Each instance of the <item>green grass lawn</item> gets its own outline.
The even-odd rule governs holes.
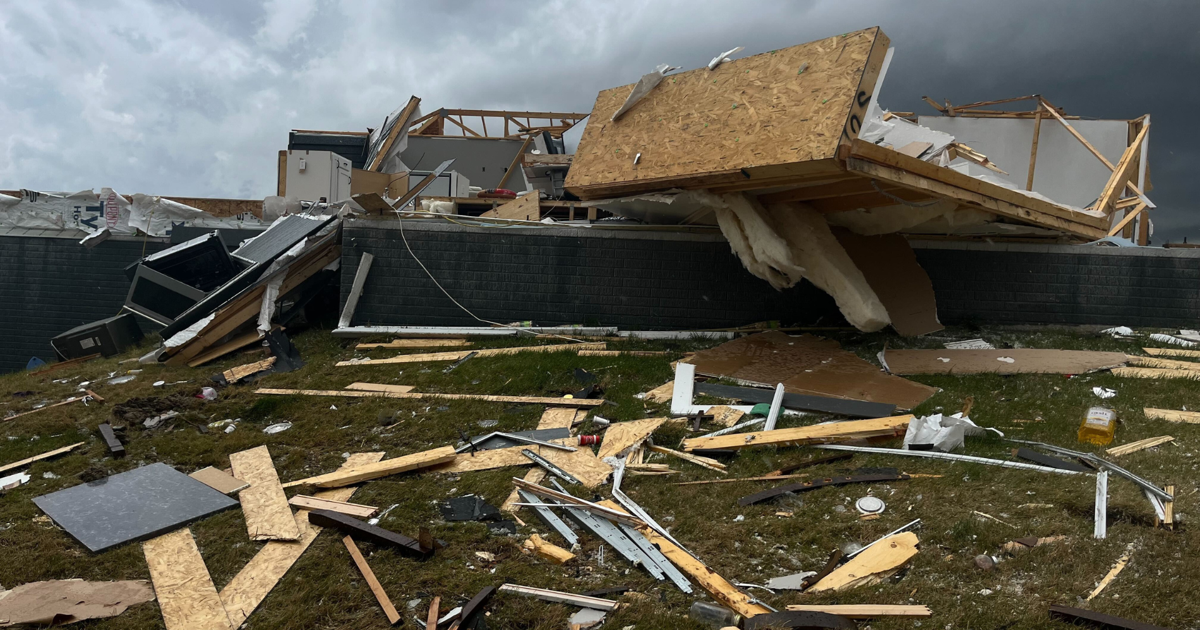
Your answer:
[[[1197,489],[1195,449],[1200,427],[1144,419],[1142,407],[1200,407],[1200,382],[1122,379],[1100,372],[1071,378],[1058,375],[913,377],[941,390],[914,413],[956,412],[973,396],[972,420],[1014,436],[1098,453],[1074,435],[1088,406],[1112,406],[1121,420],[1114,445],[1160,435],[1174,435],[1176,442],[1119,458],[1120,465],[1156,483],[1176,485],[1176,515],[1184,522],[1174,532],[1153,528],[1153,510],[1134,484],[1111,476],[1108,539],[1093,540],[1094,479],[931,460],[866,455],[804,471],[820,477],[859,467],[896,467],[905,472],[942,475],[891,483],[827,488],[740,509],[737,498],[772,486],[768,481],[676,487],[673,482],[717,478],[719,474],[664,455],[647,461],[667,464],[683,473],[667,477],[628,477],[623,489],[704,562],[732,582],[761,584],[773,577],[820,568],[833,548],[868,542],[918,517],[921,551],[906,571],[882,584],[826,595],[750,592],[778,609],[793,603],[926,604],[935,612],[931,619],[862,622],[872,628],[1066,628],[1047,618],[1046,607],[1056,602],[1179,629],[1200,627],[1200,601],[1186,595],[1200,585],[1195,570],[1200,541],[1187,525]],[[139,353],[91,362],[40,378],[23,373],[0,376],[0,416],[71,396],[83,380],[107,401],[103,404],[71,404],[0,423],[0,465],[83,440],[88,444],[69,455],[31,466],[32,481],[0,496],[0,586],[67,577],[100,580],[150,578],[139,544],[131,544],[95,555],[44,519],[33,497],[154,462],[165,462],[186,473],[208,465],[226,468],[229,453],[267,444],[284,482],[334,470],[348,453],[385,450],[390,458],[457,442],[459,433],[534,429],[543,407],[468,401],[256,396],[255,387],[339,389],[355,381],[412,385],[419,391],[561,397],[580,388],[572,373],[578,366],[600,376],[607,402],[594,412],[616,421],[668,415],[667,405],[646,404],[635,396],[671,379],[670,361],[717,341],[611,342],[609,348],[672,350],[668,357],[581,357],[566,353],[539,353],[472,359],[446,375],[445,363],[334,367],[334,362],[356,356],[389,357],[397,350],[354,351],[354,341],[334,339],[327,331],[309,331],[293,339],[308,365],[301,370],[223,389],[213,403],[179,397],[181,415],[153,430],[129,423],[126,459],[112,459],[96,429],[130,398],[193,394],[219,371],[261,358],[244,352],[196,369],[117,363]],[[498,507],[524,469],[513,468],[471,473],[401,475],[366,483],[351,501],[383,507],[399,504],[379,524],[410,536],[426,525],[449,546],[424,563],[366,542],[359,545],[409,627],[438,594],[444,610],[463,603],[483,587],[506,582],[576,592],[625,585],[644,595],[609,617],[605,628],[700,628],[686,617],[693,600],[712,601],[700,588],[690,596],[628,564],[610,547],[599,558],[600,540],[584,534],[576,559],[558,567],[521,552],[520,544],[530,532],[562,545],[526,508],[520,537],[492,537],[482,523],[444,523],[436,504],[450,497],[476,492]],[[335,533],[324,532],[246,622],[249,628],[384,628],[387,621]],[[870,361],[882,347],[939,347],[948,340],[982,336],[997,346],[1136,351],[1141,344],[1077,331],[950,330],[922,339],[823,331]],[[248,540],[241,510],[234,509],[191,526],[217,589],[223,587],[262,546]],[[498,594],[488,607],[492,627],[565,630],[571,607]],[[786,463],[824,454],[815,448],[751,448],[728,460],[730,477],[761,475]],[[1067,535],[1069,540],[1006,559],[989,572],[974,567],[977,554],[1000,555],[1000,546],[1016,537]],[[157,605],[141,605],[116,618],[79,624],[99,628],[161,628]],[[1007,459],[1014,445],[993,437],[968,438],[965,454]],[[1097,599],[1082,601],[1129,545],[1134,550],[1128,567]],[[852,503],[869,492],[887,502],[881,519],[861,521]],[[688,430],[668,424],[654,434],[655,443],[675,448]],[[142,370],[130,384],[105,385],[109,373]],[[226,418],[241,419],[233,433],[201,428]],[[484,340],[481,348],[557,341]],[[1091,391],[1095,385],[1117,389],[1117,397],[1101,402]],[[286,420],[294,426],[286,432],[266,436],[262,428]],[[826,420],[812,415],[781,421],[780,428]],[[495,553],[495,563],[481,560],[475,552]],[[153,388],[156,380],[189,382]],[[977,510],[1005,522],[980,519]]]

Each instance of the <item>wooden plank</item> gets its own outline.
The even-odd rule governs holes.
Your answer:
[[[277,196],[283,197],[286,196],[286,181],[288,150],[280,150],[278,154],[277,167]]]
[[[292,487],[300,485],[311,485],[324,488],[342,487],[396,474],[425,468],[452,461],[458,456],[452,447],[447,446],[381,461],[375,463],[340,469],[334,472],[307,478],[287,483],[283,487]]]
[[[533,167],[542,166],[569,166],[573,163],[574,154],[532,154],[522,153],[522,165]]]
[[[1095,209],[1107,212],[1109,207],[1113,205],[1116,200],[1130,182],[1130,178],[1138,156],[1140,152],[1140,145],[1145,138],[1150,126],[1148,123],[1143,125],[1140,131],[1132,143],[1128,146],[1112,173],[1096,203]]]
[[[231,630],[235,627],[228,616],[189,528],[185,528],[145,541],[142,547],[163,619],[167,630]]]
[[[668,419],[664,417],[633,421],[613,423],[605,430],[604,438],[597,455],[601,459],[618,456],[630,448],[643,442]]]
[[[368,518],[378,511],[377,507],[318,498],[304,495],[296,495],[289,499],[288,503],[296,508],[312,510],[326,510],[358,518]]]
[[[533,534],[522,544],[526,549],[534,553],[540,557],[554,564],[563,564],[575,558],[575,555],[569,551],[546,541],[537,534]]]
[[[343,542],[358,569],[383,610],[390,624],[394,625],[400,621],[400,616],[390,599],[363,556],[351,536],[344,536]]]
[[[349,327],[361,295],[374,258],[372,254],[363,252],[349,293],[339,319],[338,328],[345,328]]]
[[[225,371],[222,374],[227,384],[235,384],[248,377],[270,369],[275,365],[278,358],[273,356],[263,360],[235,367]]]
[[[546,601],[605,611],[614,611],[621,605],[616,601],[545,589],[535,588],[511,584],[502,584],[499,589],[500,593],[510,593],[540,599]]]
[[[383,384],[360,382],[356,382],[346,386],[346,390],[383,392],[402,393],[406,393],[410,392],[415,388],[412,386]]]
[[[712,187],[714,183],[746,181],[835,156],[839,141],[857,136],[890,40],[879,28],[871,28],[734,60],[710,71],[705,68],[670,75],[614,123],[611,118],[632,91],[631,85],[604,90],[599,94],[566,181],[567,189],[585,199],[676,187]],[[822,98],[808,97],[817,92]]]
[[[740,449],[754,446],[773,445],[797,445],[830,442],[870,437],[902,435],[913,418],[912,414],[874,419],[850,421],[768,431],[684,439],[682,447],[686,451],[717,449]]]
[[[303,533],[298,542],[278,541],[267,542],[261,549],[220,592],[221,601],[235,627],[240,626],[265,598],[321,532],[320,527],[308,523],[308,510],[299,510],[296,515],[296,521]],[[379,461],[384,453],[353,453],[346,461],[342,468],[351,468]],[[357,488],[349,487],[317,493],[314,497],[342,501],[349,500]]]
[[[189,476],[222,493],[229,494],[240,491],[250,486],[250,484],[214,467],[209,466],[189,474]]]
[[[1188,370],[1200,371],[1200,362],[1174,360],[1149,357],[1139,357],[1129,356],[1129,364],[1133,366],[1143,367]]]
[[[385,544],[397,548],[402,554],[419,559],[428,558],[433,552],[433,548],[424,548],[417,540],[367,523],[346,515],[326,510],[312,510],[309,514],[309,520],[312,524],[323,527],[333,527],[354,536],[366,539],[378,544]]]
[[[18,413],[14,415],[1,418],[2,421],[9,421],[21,417],[40,412],[45,410],[62,406],[81,401],[91,397],[102,402],[104,400],[92,393],[91,390],[87,390],[87,395],[81,396],[74,396],[58,403],[50,404],[40,408]]]
[[[726,465],[714,459],[681,452],[659,446],[649,446],[650,450],[655,453],[665,454],[679,458],[699,466],[720,472],[727,475]]]
[[[1151,448],[1174,441],[1176,439],[1171,436],[1159,436],[1141,440],[1115,447],[1107,449],[1108,454],[1114,456],[1121,456],[1149,448]]]
[[[247,529],[251,540],[300,540],[301,531],[289,506],[267,446],[263,445],[255,448],[230,454],[231,474],[251,485],[238,494],[245,518]]]
[[[1049,614],[1051,618],[1062,620],[1075,624],[1080,621],[1089,622],[1102,628],[1129,630],[1169,630],[1163,627],[1117,617],[1087,610],[1059,605],[1050,605]]]
[[[1111,370],[1112,374],[1119,377],[1128,378],[1159,379],[1177,379],[1200,380],[1200,371],[1193,370],[1128,367],[1122,368],[1115,368]]]
[[[805,592],[813,593],[844,590],[858,586],[874,584],[894,573],[910,561],[918,552],[916,547],[919,541],[913,532],[905,532],[884,538],[839,567],[812,586]]]
[[[531,352],[548,352],[590,350],[604,350],[606,346],[605,342],[593,343],[563,344],[486,349],[470,351],[461,351],[400,355],[393,357],[381,359],[362,359],[337,362],[338,367],[388,364],[400,364],[445,361],[457,361],[474,352],[476,358],[510,355]]]
[[[1131,210],[1127,210],[1126,215],[1107,233],[1110,238],[1121,232],[1135,219],[1142,213],[1145,212],[1148,206],[1143,202],[1139,201],[1138,205]]]
[[[210,350],[199,355],[186,363],[190,367],[196,367],[247,346],[263,338],[262,334],[259,331],[255,330],[241,335],[217,346]]]
[[[383,160],[385,159],[400,132],[408,129],[409,125],[408,121],[416,110],[421,100],[421,99],[413,95],[404,108],[397,117],[394,124],[371,163],[365,166],[365,170],[378,172]]]
[[[776,481],[797,478],[804,478],[810,476],[806,474],[796,474],[792,475],[772,475],[753,477],[746,477],[722,479],[704,480],[674,483],[673,485],[679,486],[716,484],[755,481]]]
[[[1127,552],[1121,557],[1120,557],[1114,565],[1084,601],[1090,601],[1100,594],[1104,590],[1108,587],[1111,582],[1121,573],[1128,563],[1131,556],[1131,552]]]
[[[605,403],[603,399],[587,399],[522,396],[512,396],[410,392],[403,393],[344,390],[319,390],[262,388],[254,391],[256,394],[269,395],[295,395],[361,398],[373,397],[407,399],[472,400],[478,400],[503,403],[553,405],[567,407],[596,407]]]
[[[1153,419],[1164,420],[1177,423],[1181,423],[1200,424],[1200,412],[1149,408],[1144,408],[1143,411],[1147,419]]]
[[[1168,356],[1194,358],[1200,359],[1200,350],[1190,350],[1175,348],[1143,348],[1143,351],[1152,356]]]
[[[458,347],[471,345],[466,339],[396,339],[387,343],[379,343],[357,344],[355,349],[372,349],[376,348],[399,349],[424,348],[437,347]]]
[[[69,452],[85,444],[85,442],[79,442],[24,459],[0,466],[0,474],[26,466],[33,463],[58,456]]]
[[[56,362],[38,369],[30,374],[36,377],[56,372],[64,368],[75,366],[101,357],[101,353],[97,353]]]
[[[578,354],[582,357],[601,357],[634,356],[647,357],[654,356],[665,356],[673,353],[666,351],[643,351],[621,350],[581,350]]]
[[[1034,181],[1038,147],[1040,138],[1040,129],[1042,118],[1042,109],[1039,107],[1034,116],[1034,127],[1027,179],[1026,191],[1031,191]]]
[[[506,170],[501,180],[495,187],[502,190],[507,182],[515,170],[517,170],[521,157],[525,152],[532,140],[533,136],[529,135],[525,139],[514,158]]]
[[[1041,103],[1045,110],[1049,112],[1055,119],[1067,129],[1067,131],[1081,143],[1111,171],[1115,170],[1115,166],[1101,153],[1092,145],[1052,107],[1042,98]],[[1126,182],[1126,186],[1140,197],[1144,195],[1138,186],[1130,182]]]
[[[865,160],[884,166],[899,169],[913,175],[935,181],[952,188],[1004,202],[1011,205],[1031,210],[1041,215],[1047,215],[1098,229],[1108,227],[1108,217],[1099,217],[1084,213],[1007,188],[929,162],[903,155],[891,149],[863,141],[855,141],[851,146],[847,157]],[[904,181],[894,183],[904,185]]]
[[[440,596],[433,596],[428,612],[425,630],[437,630],[440,610]]]
[[[480,215],[484,218],[494,218],[535,222],[541,220],[540,194],[536,189],[534,191],[524,194]]]
[[[895,617],[918,618],[931,616],[933,612],[925,605],[875,605],[867,604],[865,605],[788,605],[786,609],[790,611],[813,612],[821,612],[840,616],[852,619],[867,619],[881,617]]]

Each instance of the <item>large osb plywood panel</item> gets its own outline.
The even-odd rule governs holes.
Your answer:
[[[669,76],[614,123],[609,117],[622,105],[633,86],[614,87],[599,94],[565,185],[572,190],[636,183],[671,185],[674,180],[833,158],[840,138],[855,138],[889,40],[877,26],[872,28],[735,60],[710,71],[702,68]]]

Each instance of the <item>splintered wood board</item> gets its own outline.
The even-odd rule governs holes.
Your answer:
[[[383,384],[360,382],[356,382],[346,386],[346,390],[398,393],[407,393],[415,389],[413,386],[403,385],[397,385]]]
[[[1156,358],[1144,357],[1136,357],[1130,356],[1129,365],[1141,367],[1172,369],[1200,371],[1200,362]]]
[[[1200,350],[1191,350],[1171,348],[1143,348],[1143,351],[1152,356],[1166,356],[1192,358],[1200,358]]]
[[[468,350],[434,353],[411,354],[381,359],[351,360],[338,362],[336,366],[342,367],[351,366],[449,361],[457,361],[473,353],[475,358],[509,355],[531,352],[547,352],[593,350],[603,350],[607,347],[605,342],[591,343],[563,344],[487,349],[472,351]]]
[[[746,617],[772,612],[762,605],[752,602],[751,598],[710,568],[648,526],[643,526],[638,528],[651,544],[659,548],[663,555],[683,572],[712,595],[721,604]],[[599,503],[601,506],[627,514],[626,510],[614,502],[606,500]]]
[[[370,349],[374,348],[397,349],[425,348],[438,347],[459,347],[471,345],[466,339],[397,339],[387,343],[375,343],[357,344],[355,349]]]
[[[872,584],[892,573],[904,565],[917,555],[918,538],[913,532],[905,532],[882,539],[830,573],[808,589],[807,593],[842,590],[862,585]]]
[[[289,504],[299,509],[314,510],[326,510],[358,518],[367,518],[373,515],[378,511],[377,507],[332,500],[303,495],[297,495],[289,499]]]
[[[21,460],[0,466],[0,473],[2,473],[28,465],[35,462],[50,458],[67,453],[85,444],[85,442],[80,442]]]
[[[189,528],[184,528],[146,541],[142,544],[155,592],[167,630],[202,630],[231,629],[235,627],[228,616]]]
[[[928,617],[933,614],[928,607],[923,605],[787,605],[787,611],[810,612],[819,612],[836,615],[852,619],[866,619],[878,617]]]
[[[546,429],[563,428],[570,429],[577,420],[583,420],[587,413],[585,410],[566,408],[550,408],[545,410],[539,421],[536,430]]]
[[[647,402],[658,403],[670,402],[673,398],[674,386],[673,380],[651,390],[644,395],[643,400]]]
[[[1183,423],[1200,424],[1200,412],[1149,408],[1142,409],[1147,419],[1158,419],[1178,423]]]
[[[1114,456],[1120,456],[1161,445],[1175,440],[1173,436],[1159,436],[1145,439],[1107,449],[1108,454]]]
[[[316,390],[263,388],[255,390],[256,395],[295,395],[361,398],[377,397],[403,399],[471,400],[479,400],[491,402],[526,404],[538,404],[568,407],[595,407],[605,403],[603,399],[555,398],[551,397],[455,394],[409,392],[337,390]]]
[[[299,510],[294,518],[302,533],[300,540],[295,542],[279,541],[268,541],[262,548],[220,592],[220,599],[234,627],[239,627],[257,607],[315,539],[322,528],[308,523],[308,510]],[[342,468],[347,469],[378,462],[384,457],[383,452],[353,454],[347,459]],[[343,501],[349,500],[357,488],[347,487],[315,493],[315,498]]]
[[[283,487],[290,487],[306,484],[324,488],[332,488],[341,487],[396,474],[429,467],[455,460],[457,454],[452,447],[447,446],[390,459],[370,464],[348,468],[344,467],[334,472],[287,483]]]
[[[360,572],[386,615],[390,625],[394,625],[400,620],[400,616],[388,596],[351,536],[347,535],[343,538],[343,542]]]
[[[589,488],[594,488],[604,483],[612,471],[611,467],[593,454],[590,448],[580,447],[572,452],[534,445],[517,446],[476,452],[473,456],[466,452],[462,453],[451,463],[432,470],[441,473],[458,473],[493,469],[511,466],[526,466],[533,465],[532,461],[523,455],[521,451],[527,449],[541,456],[578,479],[584,485]],[[577,441],[574,437],[550,442],[574,446]]]
[[[741,421],[744,415],[744,412],[725,405],[718,405],[709,408],[706,413],[712,415],[716,424],[726,427],[733,426]]]
[[[1149,368],[1131,367],[1124,367],[1111,369],[1112,374],[1119,377],[1130,378],[1159,379],[1173,379],[1200,380],[1200,371],[1184,369]]]
[[[272,368],[277,361],[277,357],[272,356],[266,359],[232,368],[222,373],[227,383],[233,384],[238,382],[244,378]]]
[[[239,493],[238,497],[243,510],[247,527],[251,540],[299,540],[301,533],[290,508],[267,447],[263,445],[256,448],[230,454],[230,461],[233,475],[251,485]]]
[[[231,494],[247,488],[249,484],[228,474],[212,466],[192,472],[189,476],[225,494]]]
[[[837,422],[800,427],[748,433],[740,433],[711,437],[700,437],[683,440],[682,448],[686,451],[713,449],[738,449],[759,446],[788,444],[793,445],[842,441],[861,438],[903,435],[912,419],[913,415],[904,415],[883,418]]]
[[[1117,352],[1080,351],[1047,349],[1012,349],[966,350],[937,349],[933,350],[898,350],[886,351],[884,355],[889,371],[895,374],[968,374],[985,373],[1008,374],[1029,373],[1076,374],[1117,367],[1125,364],[1129,358],[1125,354]]]
[[[597,193],[617,195],[643,190],[700,187],[743,179],[776,178],[800,171],[809,162],[834,159],[839,141],[856,139],[890,40],[875,27],[735,60],[709,71],[706,67],[670,75],[614,122],[611,118],[634,88],[630,85],[604,90],[598,96],[564,185],[583,199],[596,198]]]
[[[529,221],[537,221],[541,220],[540,205],[540,193],[536,190],[529,193],[524,194],[480,215],[485,218],[496,218]]]
[[[601,459],[608,457],[615,457],[627,449],[643,442],[669,418],[651,418],[635,421],[612,423],[606,430],[597,456]]]

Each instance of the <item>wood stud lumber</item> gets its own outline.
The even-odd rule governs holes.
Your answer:
[[[511,584],[502,584],[498,590],[502,593],[509,593],[541,599],[547,601],[606,611],[616,610],[619,606],[618,602],[610,600],[545,589],[535,588]]]
[[[233,476],[251,485],[239,493],[238,497],[242,507],[247,527],[251,540],[300,540],[301,531],[290,508],[267,447],[263,445],[256,448],[230,454],[230,462]]]
[[[264,388],[255,390],[255,394],[268,395],[296,395],[359,398],[369,398],[373,397],[405,399],[473,400],[493,402],[521,404],[538,404],[569,407],[596,407],[605,403],[602,399],[557,398],[551,397],[455,394],[413,392],[387,392],[339,390],[276,389]]]
[[[574,554],[567,550],[552,544],[542,539],[540,535],[536,534],[532,534],[524,543],[525,548],[529,549],[540,557],[555,564],[562,564],[575,558]]]
[[[756,446],[789,444],[798,445],[882,436],[893,436],[902,435],[913,418],[912,414],[873,419],[849,421],[750,433],[732,434],[714,437],[685,439],[682,446],[685,451],[716,449],[738,449]]]
[[[903,566],[917,555],[918,538],[913,532],[903,532],[881,540],[836,569],[811,587],[806,592],[812,593],[844,590],[858,586],[874,584],[890,575]]]
[[[1149,408],[1144,408],[1143,411],[1147,419],[1156,419],[1179,423],[1200,424],[1200,412]]]
[[[394,625],[400,620],[400,616],[390,599],[350,535],[343,537],[343,542],[358,569],[387,616],[390,625]]]
[[[933,614],[927,606],[919,605],[867,605],[788,605],[786,610],[793,611],[822,612],[854,619],[867,619],[879,617],[928,617]]]
[[[0,466],[0,473],[3,473],[26,466],[35,462],[58,456],[69,452],[85,444],[85,442],[80,442],[56,449],[21,460]]]
[[[429,467],[452,461],[458,456],[452,447],[446,446],[435,449],[380,461],[370,464],[348,468],[343,467],[337,471],[284,484],[285,488],[300,485],[311,485],[324,488],[333,488],[351,485],[391,475]]]
[[[1129,443],[1119,446],[1107,449],[1108,454],[1114,456],[1120,456],[1125,455],[1142,450],[1158,446],[1174,441],[1175,438],[1171,436],[1158,436]]]
[[[290,498],[288,502],[294,507],[311,510],[326,510],[357,518],[368,518],[378,511],[377,507],[324,499],[303,495],[297,495]]]
[[[479,358],[517,354],[531,352],[547,352],[593,350],[604,350],[606,346],[605,342],[591,343],[564,344],[486,349],[470,351],[455,351],[435,353],[410,354],[381,359],[354,359],[335,363],[339,367],[390,364],[400,364],[443,361],[455,361],[460,360],[473,352],[475,358]]]

